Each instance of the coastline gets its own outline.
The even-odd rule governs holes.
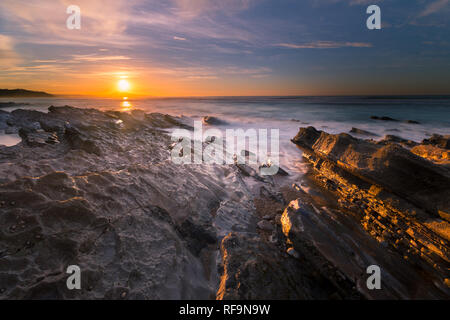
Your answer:
[[[335,135],[305,127],[292,139],[302,150],[308,170],[305,180],[291,182],[295,177],[261,176],[249,166],[231,165],[200,166],[176,165],[168,160],[171,142],[168,132],[173,127],[187,127],[184,118],[135,110],[124,112],[51,106],[48,113],[29,110],[16,110],[0,118],[7,126],[16,128],[23,142],[10,147],[0,147],[0,190],[2,234],[0,258],[6,262],[1,281],[5,286],[0,293],[1,298],[47,298],[180,299],[386,299],[413,298],[432,299],[449,297],[446,269],[449,262],[448,215],[448,137],[435,137],[412,146],[403,140],[370,141],[345,135]],[[78,264],[88,274],[80,292],[68,292],[64,287],[64,265]],[[388,280],[382,292],[365,290],[365,267],[377,263],[382,265]],[[408,185],[402,190],[403,175],[416,175],[418,170],[432,179],[425,195]],[[414,168],[405,166],[406,173],[388,164],[396,159],[414,164]],[[360,166],[371,155],[376,155],[368,167],[378,164],[372,171]],[[418,286],[411,290],[411,280]]]

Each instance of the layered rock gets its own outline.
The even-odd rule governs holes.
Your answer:
[[[348,134],[332,135],[310,127],[301,129],[297,136],[293,139],[294,143],[320,157],[335,163],[338,167],[376,187],[381,187],[385,190],[415,205],[431,216],[438,217],[440,211],[447,215],[450,211],[450,175],[448,171],[427,161],[396,144],[388,144],[380,146],[370,142],[354,138]]]
[[[450,175],[447,168],[433,163],[417,155],[395,143],[378,144],[374,142],[357,139],[346,134],[332,135],[310,127],[302,128],[292,141],[304,151],[305,158],[312,164],[314,181],[326,189],[336,195],[343,211],[353,211],[365,230],[383,246],[394,251],[423,273],[430,283],[435,283],[438,291],[449,292],[445,282],[449,276],[448,271],[450,259],[449,225]]]
[[[424,139],[422,143],[425,144],[430,145],[434,145],[434,146],[449,150],[450,148],[450,135],[442,135],[434,134],[428,139]]]
[[[223,260],[221,281],[217,294],[217,298],[222,300],[253,299],[281,299],[285,300],[312,299],[340,299],[361,298],[357,291],[352,289],[352,283],[344,278],[340,278],[335,269],[322,258],[322,264],[318,264],[318,259],[310,255],[314,253],[303,246],[299,254],[292,256],[281,252],[275,244],[266,242],[256,236],[249,236],[235,233],[231,233],[222,240],[221,249]]]

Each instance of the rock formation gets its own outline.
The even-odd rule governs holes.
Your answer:
[[[379,143],[357,139],[347,134],[332,135],[322,131],[318,131],[312,127],[302,128],[292,141],[304,151],[305,158],[311,163],[315,182],[335,196],[343,210],[352,212],[360,222],[363,228],[387,250],[394,252],[412,265],[430,280],[424,282],[436,287],[435,292],[449,293],[446,283],[449,276],[448,271],[450,259],[450,173],[447,168],[423,158],[396,143]]]
[[[302,148],[314,171],[306,180],[289,186],[277,183],[294,178],[286,173],[273,176],[259,176],[258,165],[178,165],[169,159],[174,145],[169,133],[175,127],[193,129],[185,119],[156,113],[103,111],[65,107],[50,107],[48,113],[26,110],[0,113],[0,126],[19,133],[23,142],[10,147],[0,146],[0,299],[7,299],[280,299],[347,299],[448,298],[449,236],[448,230],[449,168],[433,153],[414,147],[410,151],[395,142],[378,143],[356,139],[347,134],[330,135],[310,127],[301,129],[293,141]],[[367,267],[370,263],[383,266],[383,290],[369,291],[365,285]],[[81,290],[68,290],[66,285],[68,265],[78,265],[82,271]],[[443,137],[433,137],[425,147],[444,150]]]

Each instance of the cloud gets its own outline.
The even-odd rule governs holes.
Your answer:
[[[50,1],[34,0],[28,0],[25,5],[21,1],[9,0],[0,0],[0,20],[5,21],[2,30],[14,35],[16,42],[46,45],[95,47],[106,48],[124,48],[137,45],[142,45],[144,41],[147,47],[161,47],[167,44],[168,39],[178,40],[197,39],[219,39],[229,41],[239,41],[246,42],[255,37],[255,30],[248,31],[249,24],[236,18],[233,14],[246,9],[259,0],[172,0],[165,2],[154,0],[117,0],[113,1],[103,0],[79,0],[75,3],[81,8],[81,30],[69,30],[65,27],[68,16],[66,9],[68,5],[73,4],[71,0],[54,0]],[[182,29],[185,35],[172,37]],[[145,32],[132,32],[137,29]]]
[[[351,2],[350,0],[350,5],[366,5],[377,4],[381,2],[383,1],[381,0],[377,0],[376,2],[378,3],[373,3],[376,1],[372,0],[352,0]]]
[[[127,60],[131,59],[130,57],[122,56],[107,56],[89,55],[73,55],[74,59],[80,61],[96,62],[99,61],[108,61],[123,60]]]
[[[356,5],[365,5],[378,4],[384,0],[380,0],[374,1],[376,0],[342,0],[312,0],[312,3],[317,6],[324,5],[334,4],[336,3],[345,2],[347,3],[351,6]]]
[[[282,47],[293,49],[330,49],[335,48],[352,47],[365,48],[372,47],[372,44],[368,43],[356,42],[343,42],[323,41],[315,41],[317,42],[313,42],[301,44],[283,43],[277,44],[275,46]]]
[[[214,13],[218,11],[232,13],[248,9],[252,3],[257,2],[254,0],[173,0],[175,6],[174,11],[180,16],[188,18],[193,18],[199,15],[202,15],[210,13]]]
[[[121,45],[125,46],[130,44],[134,38],[124,35],[132,6],[137,0],[126,1],[122,0],[113,1],[101,0],[77,0],[77,4],[81,9],[81,30],[69,30],[66,26],[66,21],[69,16],[66,12],[67,7],[73,2],[69,0],[44,1],[38,0],[28,0],[25,5],[22,1],[2,0],[0,4],[0,17],[7,22],[4,28],[9,32],[15,35],[19,41],[31,43],[88,46],[106,44]]]
[[[14,43],[12,38],[8,36],[0,34],[0,69],[3,69],[17,64],[21,61],[17,53],[15,52],[14,47]]]
[[[438,12],[450,5],[450,0],[438,0],[436,1],[435,1],[426,6],[425,10],[420,13],[419,16],[422,17],[437,13]]]

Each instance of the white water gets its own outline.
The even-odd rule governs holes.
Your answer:
[[[12,101],[18,103],[28,103],[28,105],[1,108],[5,111],[11,111],[18,108],[32,109],[46,112],[50,105],[60,106],[65,105],[85,108],[89,107],[104,110],[117,110],[128,111],[134,109],[141,109],[147,112],[165,113],[178,116],[183,115],[199,121],[205,115],[215,116],[228,123],[217,127],[224,130],[229,128],[279,129],[280,135],[280,165],[289,172],[303,173],[304,167],[300,160],[302,152],[289,141],[297,134],[299,127],[311,126],[332,133],[349,132],[353,126],[379,135],[374,139],[380,139],[388,133],[416,141],[420,141],[434,133],[443,134],[450,134],[450,97],[406,97],[402,99],[389,97],[382,98],[358,97],[255,97],[223,98],[181,98],[124,100],[120,99],[60,98],[32,98],[0,99],[0,102]],[[373,120],[369,118],[373,115],[390,117],[401,121],[396,122]],[[415,120],[421,124],[409,124],[405,120]],[[362,138],[373,138],[366,136],[358,136]]]

